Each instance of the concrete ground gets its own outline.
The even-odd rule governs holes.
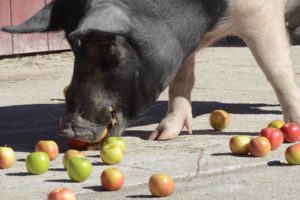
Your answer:
[[[168,173],[174,177],[176,182],[176,188],[173,195],[165,199],[281,199],[298,199],[300,194],[299,186],[300,178],[299,174],[300,166],[290,166],[286,164],[284,154],[287,144],[263,158],[241,157],[231,156],[228,144],[229,140],[233,135],[249,135],[254,136],[273,119],[282,119],[281,111],[272,89],[264,77],[247,48],[236,48],[221,47],[207,49],[197,55],[196,81],[193,92],[193,135],[188,135],[184,133],[175,140],[162,142],[145,140],[163,116],[167,108],[167,95],[165,91],[152,108],[141,118],[128,129],[124,136],[128,144],[128,150],[122,162],[116,166],[124,172],[126,177],[126,183],[120,191],[114,192],[104,191],[100,184],[99,178],[102,171],[109,167],[101,163],[98,151],[85,152],[93,164],[93,171],[91,176],[86,182],[80,183],[71,182],[62,167],[62,159],[63,153],[67,148],[67,140],[56,135],[60,119],[64,112],[64,103],[62,90],[69,82],[72,71],[72,53],[65,53],[7,59],[0,59],[0,145],[7,145],[12,147],[16,150],[17,161],[14,167],[6,170],[0,170],[0,199],[11,200],[29,200],[46,199],[47,193],[58,187],[68,187],[75,191],[79,200],[110,199],[143,199],[152,198],[148,189],[147,183],[150,176],[157,172]],[[24,161],[27,155],[34,150],[35,143],[41,139],[52,139],[58,142],[61,152],[58,159],[52,162],[48,172],[38,176],[29,175],[26,170]],[[215,109],[223,109],[229,112],[232,119],[229,128],[222,132],[213,132],[208,122],[209,113]],[[300,47],[292,47],[292,56],[295,63],[295,69],[297,82],[300,86]]]

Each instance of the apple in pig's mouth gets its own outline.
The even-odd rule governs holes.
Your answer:
[[[103,126],[89,121],[85,119],[84,119],[80,116],[73,117],[69,115],[63,119],[61,126],[63,128],[59,134],[62,136],[75,139],[81,141],[88,143],[87,149],[92,150],[99,149],[101,145],[100,144],[104,139],[110,136],[116,135],[120,135],[124,130],[126,126],[124,122],[122,126],[117,119],[118,118],[112,118],[108,124]]]

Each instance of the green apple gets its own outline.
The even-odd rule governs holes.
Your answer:
[[[86,156],[80,151],[72,149],[69,150],[64,154],[63,159],[63,165],[66,170],[69,162],[73,157],[86,158]]]
[[[47,153],[43,152],[34,152],[27,156],[25,163],[26,163],[26,167],[29,173],[36,175],[39,175],[44,173],[48,171],[50,164],[50,159]]]
[[[70,160],[70,161],[67,168],[69,177],[70,177],[72,181],[78,182],[82,182],[89,178],[90,174],[91,176],[92,169],[92,165],[90,161],[88,159],[84,158],[75,157]]]
[[[120,146],[123,151],[124,154],[127,148],[127,145],[125,140],[123,138],[119,137],[118,137],[113,136],[108,138],[104,141],[103,146],[107,144],[115,144],[119,146]]]
[[[100,156],[103,162],[103,163],[111,165],[117,164],[122,160],[123,156],[123,151],[121,147],[115,144],[111,144],[109,143],[105,145],[104,145],[100,153]]]

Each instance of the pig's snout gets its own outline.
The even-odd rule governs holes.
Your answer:
[[[70,113],[66,114],[61,123],[61,127],[62,129],[60,133],[62,136],[70,138],[77,138],[85,141],[94,142],[98,142],[109,135],[109,134],[113,134],[113,124],[111,123],[103,126],[103,125],[96,124],[87,120],[82,118],[80,115],[76,114],[68,114]]]

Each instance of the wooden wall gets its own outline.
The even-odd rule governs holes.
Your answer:
[[[43,52],[60,50],[69,49],[69,46],[64,38],[64,34],[60,32],[58,33],[48,33],[18,34],[11,34],[5,33],[0,31],[0,56],[7,55],[18,54],[38,52]],[[48,2],[51,0],[0,0],[0,27],[8,25],[17,25],[19,24],[33,15],[39,10]]]

